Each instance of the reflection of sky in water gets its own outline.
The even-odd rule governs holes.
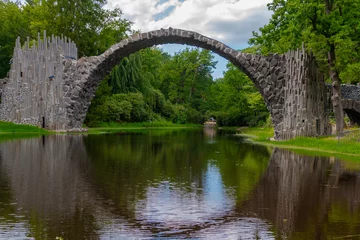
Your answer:
[[[157,183],[147,189],[146,197],[136,203],[136,219],[144,225],[139,229],[133,227],[127,223],[118,219],[114,219],[107,221],[106,226],[103,226],[101,238],[106,239],[110,238],[125,239],[153,239],[152,226],[161,232],[155,235],[159,238],[174,239],[170,236],[177,238],[181,236],[190,239],[256,239],[274,239],[273,234],[270,229],[270,224],[263,220],[256,218],[236,217],[222,218],[234,210],[236,201],[235,192],[225,188],[218,168],[214,165],[213,160],[209,160],[206,172],[203,177],[203,186],[197,186],[197,183],[192,183],[190,187],[184,183],[180,186],[169,181],[164,181]],[[194,226],[199,226],[200,229],[194,231]]]
[[[38,233],[43,234],[51,239],[63,235],[64,239],[89,239],[93,238],[108,239],[177,239],[181,238],[198,239],[273,239],[275,233],[280,237],[290,239],[294,236],[311,236],[303,239],[330,239],[359,234],[359,198],[360,168],[358,163],[338,161],[324,157],[300,156],[289,151],[276,149],[271,156],[264,155],[264,149],[244,144],[232,144],[234,139],[225,143],[226,135],[214,136],[214,130],[204,132],[200,130],[195,140],[188,142],[177,133],[169,139],[152,140],[136,135],[123,144],[129,144],[127,150],[134,155],[134,161],[117,162],[108,156],[109,163],[118,163],[107,165],[96,175],[91,171],[105,162],[94,148],[100,144],[97,136],[93,138],[85,150],[82,136],[46,136],[46,145],[40,138],[2,143],[0,147],[0,239],[25,239]],[[159,151],[167,149],[168,145],[162,148],[160,142],[172,142],[173,138],[187,143],[174,146],[178,154],[178,158],[172,158],[174,151]],[[105,154],[113,150],[112,140],[119,146],[124,143],[114,141],[117,137],[102,145]],[[148,161],[148,149],[157,154],[154,162]],[[217,139],[218,146],[209,146],[206,142],[210,138]],[[100,162],[87,161],[92,156],[99,156]],[[142,162],[138,153],[144,151],[143,157],[148,162]],[[107,178],[103,176],[108,173],[113,177]],[[324,210],[324,201],[329,208]],[[70,237],[64,236],[65,231]],[[168,161],[162,161],[166,156]],[[131,176],[126,176],[128,170]]]
[[[195,233],[194,239],[208,239],[212,240],[212,239],[216,240],[223,239],[231,240],[248,239],[267,239],[265,240],[275,239],[274,235],[270,231],[269,224],[262,220],[257,218],[243,218],[236,221],[212,226],[212,227],[201,230],[197,233]]]
[[[186,232],[186,229],[178,229],[180,230],[170,229],[172,231],[155,234],[151,232],[151,229],[139,229],[123,223],[115,219],[113,220],[107,221],[102,230],[99,237],[101,239],[186,239],[211,239],[217,240],[221,239],[232,240],[237,240],[241,239],[244,240],[263,239],[270,240],[275,239],[274,235],[271,231],[271,225],[259,218],[239,218],[237,219],[233,219],[228,222],[219,222],[211,224],[207,227],[194,231]]]
[[[216,210],[219,206],[223,206],[224,203],[227,203],[229,210],[234,206],[235,202],[235,200],[233,196],[229,196],[224,186],[223,185],[221,176],[219,171],[217,167],[210,163],[208,163],[208,167],[207,172],[204,178],[205,182],[204,190],[204,194],[205,202],[211,206]]]
[[[4,223],[0,223],[0,239],[29,239],[27,237],[29,233],[28,229],[25,223],[24,222],[20,223],[12,222],[6,222]],[[2,221],[1,217],[0,220],[1,221]]]
[[[229,195],[226,192],[222,183],[221,176],[216,166],[209,163],[207,171],[204,177],[203,187],[196,186],[197,184],[191,184],[191,187],[174,185],[173,183],[166,181],[161,182],[155,187],[151,187],[147,189],[146,199],[139,201],[136,205],[137,212],[135,217],[138,219],[145,219],[150,222],[159,223],[167,227],[177,227],[186,226],[211,219],[222,215],[233,208],[235,203],[234,197]]]

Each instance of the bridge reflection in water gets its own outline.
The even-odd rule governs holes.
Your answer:
[[[262,239],[325,239],[339,236],[360,234],[359,188],[360,164],[342,161],[327,157],[300,156],[289,151],[276,149],[270,151],[266,148],[243,143],[241,138],[230,136],[223,132],[175,131],[155,131],[94,136],[50,136],[39,138],[8,141],[0,144],[0,238],[20,237],[34,237],[38,239],[53,239],[58,236],[68,239],[129,238],[177,238],[181,237],[215,239],[252,239],[258,237]]]

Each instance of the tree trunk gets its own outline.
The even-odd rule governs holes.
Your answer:
[[[192,86],[190,87],[189,98],[190,100],[193,92],[194,92],[195,86],[196,77],[198,72],[198,66],[195,70],[195,72],[193,78]]]
[[[332,81],[332,97],[333,109],[335,117],[336,123],[336,134],[338,134],[343,130],[344,126],[344,115],[341,100],[341,93],[340,78],[338,73],[335,67],[336,59],[336,55],[334,42],[329,44],[330,49],[328,53],[329,74]],[[330,0],[324,0],[325,6],[325,11],[328,16],[333,10],[333,6],[334,2]]]
[[[340,78],[338,73],[336,69],[335,68],[335,63],[336,59],[335,48],[334,44],[330,44],[330,50],[328,53],[328,57],[329,71],[332,82],[332,97],[333,109],[335,117],[336,123],[336,134],[339,134],[342,130],[343,132],[344,124],[344,115],[341,100],[341,93]]]

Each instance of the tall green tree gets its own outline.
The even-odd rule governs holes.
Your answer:
[[[63,35],[72,39],[78,46],[80,57],[84,56],[99,55],[113,44],[121,40],[130,31],[131,23],[122,17],[122,13],[120,9],[109,10],[102,8],[106,4],[106,0],[75,0],[71,1],[63,0],[27,0],[23,7],[23,11],[25,15],[29,16],[30,21],[29,23],[32,36],[36,36],[38,32],[42,32],[43,30],[47,30],[48,34]]]
[[[212,99],[210,100],[211,104],[214,108],[212,110],[217,118],[219,125],[229,125],[233,126],[248,125],[254,126],[259,124],[259,122],[265,122],[268,114],[263,98],[255,87],[252,81],[242,72],[232,64],[228,62],[227,69],[224,73],[224,77],[215,81],[211,88]]]
[[[307,48],[313,50],[320,64],[326,71],[331,80],[333,88],[333,94],[332,99],[336,122],[336,129],[337,133],[343,130],[343,114],[341,102],[340,79],[341,71],[347,68],[349,64],[360,61],[360,48],[359,46],[360,34],[359,30],[360,24],[357,20],[360,16],[360,0],[274,0],[268,5],[268,9],[273,12],[270,22],[262,28],[260,28],[260,33],[254,33],[254,38],[250,39],[249,43],[256,45],[260,52],[266,54],[270,52],[275,52],[284,53],[290,49],[294,49],[300,47],[303,41]]]
[[[0,63],[0,78],[5,77],[10,68],[10,61],[13,55],[13,51],[15,46],[15,39],[19,36],[24,40],[29,35],[29,31],[28,20],[24,15],[21,8],[20,2],[15,2],[4,0],[0,2]]]
[[[216,63],[212,54],[206,50],[192,49],[186,48],[185,50],[177,53],[171,59],[162,69],[163,74],[162,76],[162,84],[160,88],[165,95],[169,98],[172,103],[181,104],[189,103],[194,106],[199,105],[198,100],[202,99],[204,102],[206,89],[212,84],[212,69],[215,68]]]
[[[209,90],[213,83],[211,74],[212,70],[215,65],[212,54],[208,51],[202,51],[198,49],[186,49],[172,56],[165,53],[158,48],[149,48],[140,51],[125,58],[112,71],[107,81],[110,91],[107,93],[103,91],[97,93],[92,105],[89,110],[87,121],[88,122],[102,115],[104,109],[108,109],[112,116],[103,117],[103,121],[111,120],[112,121],[136,121],[140,119],[150,120],[163,118],[178,123],[185,123],[189,122],[198,123],[203,123],[205,112],[209,107],[207,103]],[[145,107],[141,108],[140,107],[132,108],[134,112],[145,108],[146,115],[139,113],[142,117],[135,118],[133,113],[130,119],[120,118],[124,104],[121,102],[126,101],[135,96],[133,93],[141,94],[145,103]],[[104,94],[108,94],[108,98],[102,98],[97,94]],[[111,106],[105,102],[111,100]],[[125,100],[125,95],[130,98]],[[121,98],[116,96],[121,94]],[[106,101],[98,101],[101,99]],[[115,99],[120,101],[113,101]]]
[[[110,75],[109,80],[109,86],[111,86],[113,94],[120,93],[136,92],[142,89],[143,82],[143,78],[141,70],[142,66],[140,57],[141,57],[139,53],[135,53],[121,60],[121,62],[116,66],[115,66]]]
[[[89,125],[103,121],[126,121],[130,122],[152,120],[161,118],[163,116],[170,120],[172,114],[172,110],[162,93],[156,88],[159,84],[160,80],[161,67],[170,57],[158,48],[154,47],[139,51],[121,60],[119,64],[113,69],[108,78],[101,83],[99,89],[106,89],[104,85],[108,86],[108,91],[97,91],[96,95],[89,110],[86,121]],[[131,114],[123,114],[130,111],[128,106],[131,106]],[[142,102],[142,104],[137,104],[134,107],[135,102]]]
[[[70,38],[77,44],[79,52],[79,57],[95,55],[99,55],[115,43],[126,37],[131,30],[131,22],[123,18],[121,10],[117,8],[109,10],[103,8],[107,0],[75,0],[71,1],[59,0],[26,0],[25,2],[17,1],[1,0],[0,5],[0,78],[4,77],[10,68],[9,62],[12,56],[16,38],[20,35],[22,42],[28,37],[36,40],[38,32],[42,33],[46,29],[48,36],[52,34],[59,36],[63,35]]]

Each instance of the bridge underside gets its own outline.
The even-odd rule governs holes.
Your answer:
[[[351,122],[351,124],[356,124],[360,127],[360,86],[358,85],[354,85],[345,84],[341,85],[341,92],[343,100],[342,99],[342,104],[344,111],[347,115],[349,118]]]
[[[355,125],[355,124],[359,126],[360,126],[360,112],[359,112],[355,110],[344,110],[346,114],[349,118],[351,122],[351,125]]]

